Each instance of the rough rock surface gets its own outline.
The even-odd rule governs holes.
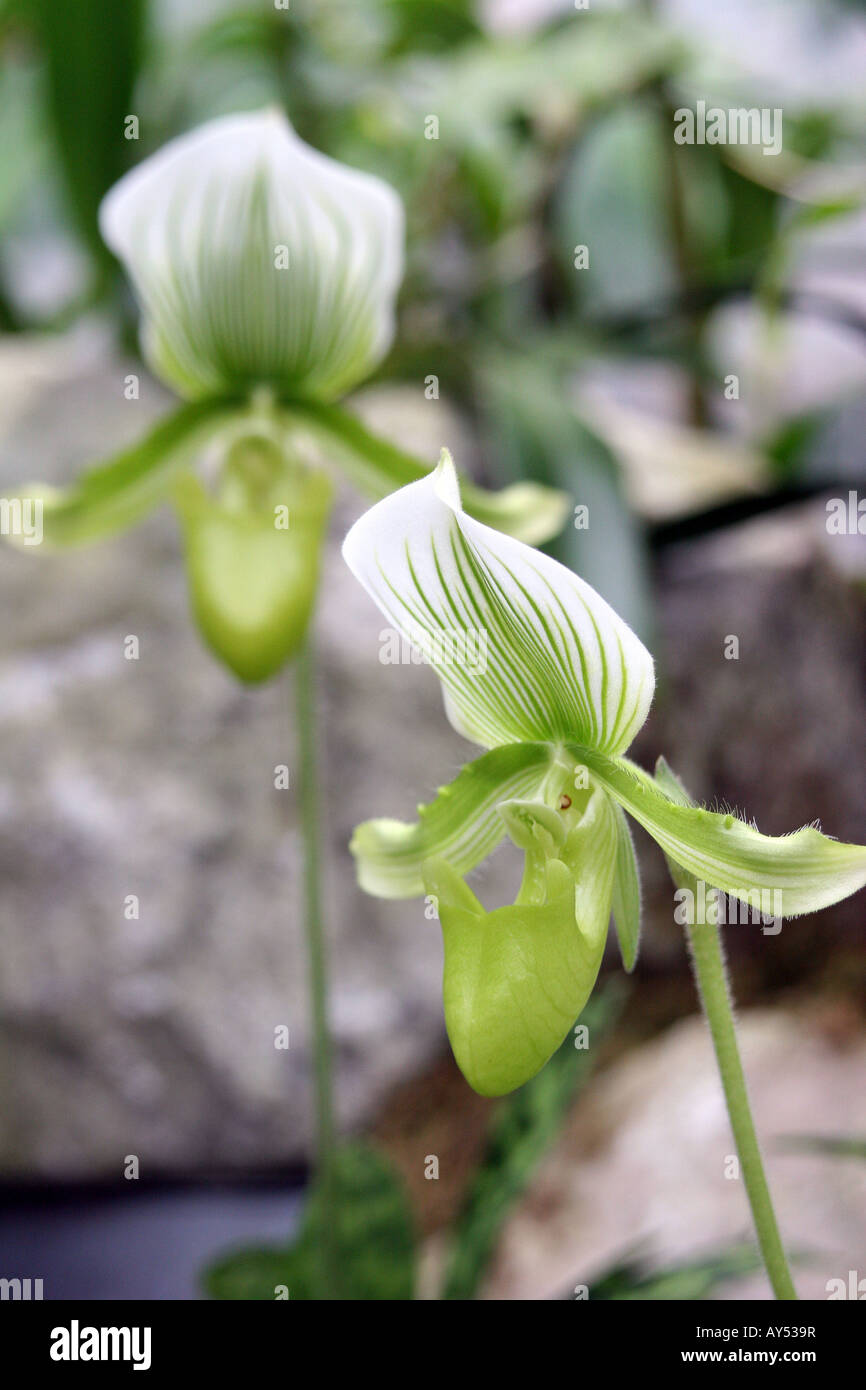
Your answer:
[[[663,1268],[724,1249],[750,1238],[750,1217],[742,1178],[726,1176],[734,1149],[707,1031],[701,1019],[693,1016],[597,1076],[505,1232],[484,1295],[492,1299],[535,1299],[567,1297],[578,1284],[588,1284],[626,1257],[639,1256],[648,1269]],[[828,1279],[848,1280],[850,1269],[862,1273],[866,1245],[866,1166],[860,1158],[832,1158],[792,1151],[781,1140],[806,1133],[834,1136],[866,1132],[866,1042],[861,1031],[843,1046],[810,1015],[763,1011],[746,1013],[740,1020],[740,1039],[755,1114],[781,1230],[788,1250],[797,1252],[795,1279],[801,1298],[826,1299]],[[717,1287],[714,1297],[756,1299],[771,1297],[765,1277],[758,1273]]]
[[[785,834],[813,821],[837,839],[866,844],[866,808],[862,793],[866,746],[863,712],[866,695],[866,535],[828,535],[826,505],[823,498],[740,524],[707,537],[671,546],[657,565],[659,682],[652,715],[632,754],[648,768],[663,753],[697,800],[738,810],[768,834]],[[866,998],[863,948],[866,943],[866,902],[862,893],[833,908],[785,923],[777,936],[750,924],[730,927],[729,948],[759,982],[771,988],[822,970],[852,984]],[[637,832],[649,915],[657,929],[647,946],[682,953],[681,930],[672,923],[672,890],[661,855],[642,832]]]

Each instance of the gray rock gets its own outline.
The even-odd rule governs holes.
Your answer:
[[[142,1171],[285,1161],[310,1151],[311,1065],[307,1026],[291,674],[257,690],[243,690],[209,657],[192,628],[174,518],[164,511],[119,539],[58,557],[0,548],[4,625],[0,665],[0,717],[4,754],[0,776],[0,1170],[34,1173],[121,1173],[125,1154],[138,1154]],[[338,542],[363,503],[347,493],[339,501],[325,566],[319,626],[322,754],[327,778],[328,851],[326,889],[333,982],[331,1005],[339,1056],[339,1109],[343,1124],[358,1125],[394,1080],[422,1064],[441,1047],[441,948],[437,924],[424,919],[423,903],[380,903],[358,892],[347,845],[354,824],[374,814],[407,814],[461,764],[463,744],[443,719],[437,681],[425,668],[382,666],[378,659],[382,622],[339,557]],[[59,364],[29,347],[7,357],[1,488],[35,477],[57,483],[138,436],[167,403],[146,380],[136,404],[123,399],[124,363],[107,367],[101,352],[78,340]],[[275,791],[274,767],[288,764],[293,787]],[[124,659],[124,637],[139,637],[140,660]],[[139,920],[126,920],[123,905],[132,893],[140,900]],[[289,1051],[274,1048],[274,1028],[290,1027]]]
[[[866,696],[866,594],[851,577],[863,573],[866,536],[828,536],[822,500],[791,507],[704,538],[672,546],[661,559],[657,573],[659,682],[652,716],[631,754],[647,768],[663,753],[695,798],[707,804],[735,808],[769,834],[785,834],[813,821],[836,839],[866,844],[866,813],[862,792],[866,750],[863,710]],[[866,922],[862,893],[826,911],[785,923],[779,935],[766,935],[753,925],[735,925],[726,932],[731,953],[748,959],[753,980],[769,986],[823,971],[849,975],[853,987],[851,952],[866,945]],[[647,892],[650,951],[682,953],[681,930],[672,923],[672,888],[659,851],[641,832],[637,833]],[[737,659],[726,658],[732,636],[739,642]]]
[[[701,1019],[692,1017],[598,1075],[585,1094],[563,1139],[549,1156],[505,1233],[484,1293],[490,1299],[539,1299],[568,1296],[577,1284],[590,1284],[625,1257],[639,1256],[648,1269],[666,1268],[728,1248],[752,1237],[745,1187],[730,1159],[735,1152],[708,1033]],[[781,1231],[788,1251],[800,1253],[793,1272],[801,1298],[826,1299],[828,1279],[848,1279],[850,1269],[864,1276],[863,1252],[866,1241],[866,1166],[861,1159],[839,1159],[792,1151],[782,1140],[805,1132],[833,1136],[863,1130],[862,1096],[866,1087],[866,1042],[861,1034],[841,1050],[810,1015],[757,1011],[740,1018],[740,1040],[754,1112]],[[713,1296],[761,1300],[771,1296],[765,1275],[757,1274],[720,1286]]]

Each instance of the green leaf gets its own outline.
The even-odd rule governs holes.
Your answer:
[[[414,1281],[414,1244],[411,1214],[402,1184],[387,1161],[379,1154],[359,1143],[340,1149],[336,1164],[336,1210],[326,1210],[320,1189],[314,1187],[306,1208],[297,1243],[283,1248],[253,1248],[236,1251],[212,1265],[203,1275],[204,1288],[211,1298],[225,1300],[274,1300],[281,1285],[287,1288],[289,1300],[412,1300]],[[325,1287],[321,1257],[322,1235],[326,1224],[330,1227],[337,1250],[340,1282],[339,1289]]]
[[[832,427],[836,411],[831,407],[823,407],[796,415],[774,425],[772,434],[764,440],[763,449],[777,479],[787,481],[804,473],[810,464],[813,477],[816,457],[820,457],[821,434]],[[831,456],[835,468],[835,451]]]
[[[621,1010],[622,990],[615,981],[590,999],[580,1017],[589,1032],[590,1048],[576,1049],[570,1035],[537,1076],[502,1104],[494,1119],[481,1163],[471,1179],[467,1195],[452,1232],[452,1252],[440,1297],[450,1300],[467,1300],[475,1295],[508,1214],[526,1188],[534,1170],[556,1138],[571,1103],[592,1071],[598,1045],[608,1034]]]
[[[617,801],[656,840],[670,860],[690,874],[763,912],[771,894],[773,914],[785,917],[818,910],[845,898],[866,884],[866,847],[834,841],[810,826],[781,837],[767,837],[731,814],[717,813],[683,802],[684,789],[674,790],[669,769],[661,771],[660,784],[626,759],[610,759],[590,749],[575,746],[569,750],[577,765],[584,764]]]
[[[812,1153],[835,1158],[852,1158],[866,1161],[866,1138],[855,1136],[803,1135],[782,1135],[777,1142],[776,1147],[789,1152]]]
[[[270,1248],[251,1247],[236,1252],[220,1260],[204,1272],[203,1281],[206,1292],[213,1299],[236,1301],[254,1301],[275,1300],[284,1288],[288,1289],[290,1298],[308,1299],[314,1297],[315,1279],[315,1262],[311,1257],[311,1250],[294,1247]]]
[[[389,620],[431,662],[444,687],[447,716],[458,731],[486,747],[515,742],[562,741],[577,737],[611,753],[623,752],[645,720],[654,688],[653,660],[636,636],[591,587],[551,558],[466,516],[450,456],[445,450],[436,472],[386,498],[361,517],[346,537],[342,551],[350,568]]]
[[[146,0],[75,0],[74,4],[58,4],[51,0],[35,0],[32,10],[46,67],[48,105],[52,120],[52,132],[70,204],[79,230],[95,257],[105,264],[109,259],[97,227],[98,204],[108,188],[123,173],[138,146],[125,138],[124,119],[135,112],[134,90],[142,60]]]
[[[465,45],[426,82],[418,83],[418,103],[424,111],[447,111],[449,120],[442,122],[443,137],[450,145],[471,146],[478,139],[490,140],[522,117],[541,123],[553,104],[562,119],[576,120],[584,111],[633,91],[657,75],[671,71],[683,53],[681,41],[650,17],[631,10],[626,13],[585,14],[553,31],[496,37]]]
[[[180,472],[186,467],[195,451],[201,448],[238,409],[222,402],[205,402],[181,407],[161,422],[139,442],[117,454],[114,458],[82,474],[70,488],[62,491],[36,483],[21,490],[19,496],[43,499],[44,544],[50,549],[80,545],[104,538],[129,527],[168,497]]]
[[[5,228],[17,211],[24,195],[42,175],[45,162],[46,142],[43,125],[39,118],[35,92],[36,78],[31,62],[8,62],[8,54],[4,52],[5,63],[0,72],[0,147],[3,151],[3,159],[0,165],[0,227]]]
[[[639,943],[641,908],[640,876],[629,826],[621,809],[617,804],[615,811],[617,830],[616,858],[614,875],[612,909],[620,951],[626,971],[631,972],[636,964]]]
[[[502,745],[465,765],[453,782],[439,789],[433,802],[418,807],[419,819],[413,824],[385,818],[364,822],[355,831],[349,848],[356,859],[360,887],[369,893],[386,898],[405,898],[418,896],[424,892],[423,863],[432,858],[445,858],[459,875],[470,871],[491,853],[505,836],[505,825],[496,805],[509,798],[531,796],[540,786],[551,759],[551,749],[545,744]]]
[[[670,233],[668,172],[666,165],[673,138],[662,112],[642,103],[632,103],[601,114],[580,138],[561,185],[555,211],[556,242],[564,263],[565,284],[579,300],[584,313],[632,311],[647,303],[662,300],[676,288],[677,275]],[[573,263],[575,245],[590,247],[590,267],[576,272]],[[616,181],[610,178],[610,169],[617,169]]]
[[[695,1301],[707,1297],[718,1284],[730,1279],[743,1277],[761,1268],[761,1260],[758,1250],[752,1245],[745,1243],[678,1265],[647,1272],[638,1259],[625,1258],[596,1279],[589,1287],[589,1301]]]
[[[479,37],[481,32],[472,12],[472,0],[384,0],[384,9],[393,26],[387,53],[392,57],[415,51],[436,52],[458,46],[468,39]]]
[[[372,433],[355,417],[341,407],[306,400],[288,402],[287,411],[311,426],[332,452],[337,447],[340,461],[349,479],[364,492],[375,499],[383,499],[394,491],[429,475],[431,466]],[[477,519],[528,544],[538,544],[556,534],[564,524],[570,506],[568,497],[561,491],[531,483],[521,483],[497,492],[491,492],[467,482],[460,482],[464,509]]]
[[[859,191],[815,202],[797,205],[784,217],[764,253],[764,261],[756,288],[759,297],[771,311],[778,310],[783,291],[792,274],[792,263],[805,234],[829,222],[853,215],[864,205],[864,194]]]
[[[722,268],[729,216],[725,184],[717,153],[711,148],[674,145],[671,131],[672,117],[658,101],[640,97],[600,114],[585,131],[579,133],[576,148],[563,176],[554,210],[554,233],[563,270],[563,287],[584,314],[593,317],[637,313],[656,307],[681,287],[675,236],[680,235],[688,248],[689,276],[704,278]],[[575,246],[589,247],[590,262],[583,270],[574,270]],[[673,180],[679,187],[677,216],[683,221],[677,231],[671,205]],[[608,176],[611,168],[618,170],[615,182]]]
[[[524,1084],[542,1068],[571,1028],[589,998],[601,964],[610,917],[616,826],[609,798],[597,789],[569,834],[558,858],[547,858],[543,851],[528,853],[524,883],[516,904],[487,912],[459,875],[442,859],[430,860],[425,867],[425,888],[436,902],[444,941],[443,995],[447,1030],[456,1061],[470,1085],[482,1095],[502,1095]]]

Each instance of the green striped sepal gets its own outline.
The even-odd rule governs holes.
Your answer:
[[[655,687],[652,658],[632,631],[591,587],[552,558],[469,517],[462,509],[455,469],[446,450],[432,474],[384,499],[361,517],[344,540],[344,558],[386,617],[430,661],[443,685],[447,714],[456,729],[484,747],[527,741],[579,741],[610,755],[624,752],[645,720]]]

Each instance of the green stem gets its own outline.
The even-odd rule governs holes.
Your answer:
[[[309,993],[311,1005],[314,1060],[317,1144],[317,1182],[326,1214],[322,1232],[322,1275],[325,1298],[339,1297],[340,1272],[335,1230],[337,1196],[335,1161],[335,1131],[332,1074],[332,1045],[328,1022],[326,946],[322,910],[321,877],[321,816],[318,773],[316,714],[315,663],[309,634],[297,657],[295,666],[297,723],[299,748],[299,797],[303,851],[304,918],[307,944]]]
[[[687,927],[699,993],[710,1030],[728,1110],[761,1252],[774,1293],[779,1300],[795,1300],[797,1296],[781,1240],[752,1117],[744,1072],[737,1042],[721,937],[716,924],[704,923]]]

